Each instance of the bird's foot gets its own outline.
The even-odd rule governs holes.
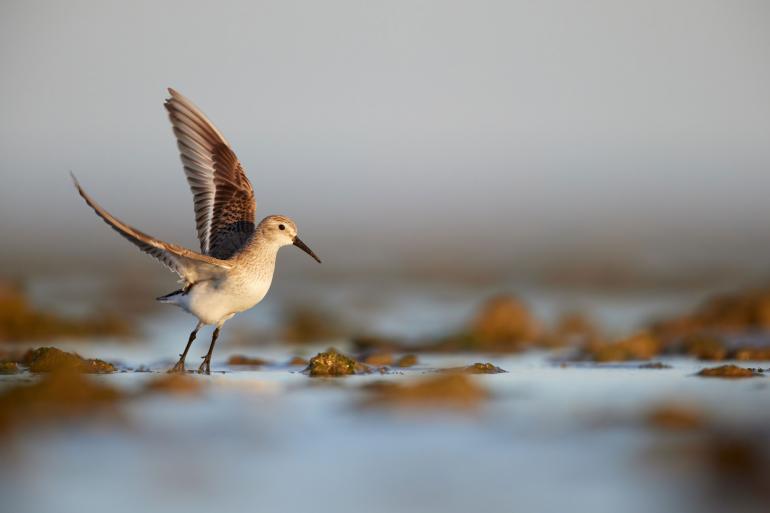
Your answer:
[[[199,367],[198,372],[199,374],[203,374],[210,375],[210,361],[208,358],[204,357],[203,356],[204,360]]]
[[[169,373],[184,373],[185,371],[185,364],[184,359],[180,359],[172,368],[167,371]]]

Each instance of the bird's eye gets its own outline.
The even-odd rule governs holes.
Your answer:
[[[285,225],[283,224],[279,224],[279,229],[281,230],[285,230]]]

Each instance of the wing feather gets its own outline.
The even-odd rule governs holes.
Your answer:
[[[221,275],[232,267],[231,263],[215,258],[197,253],[181,246],[159,240],[125,223],[112,215],[92,199],[82,188],[73,174],[72,178],[79,193],[90,207],[109,225],[122,236],[137,246],[144,252],[154,257],[180,276],[185,282],[192,283]]]
[[[177,142],[184,171],[193,195],[197,232],[203,254],[222,259],[230,258],[240,251],[253,234],[255,223],[255,202],[252,187],[237,157],[222,134],[192,102],[176,91],[169,89],[170,97],[165,103]]]

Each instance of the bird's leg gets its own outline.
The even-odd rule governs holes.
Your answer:
[[[211,359],[216,342],[219,335],[221,326],[217,326],[213,333],[211,344],[209,349],[207,353],[203,358],[204,361],[201,364],[198,370],[198,373],[210,374],[210,365]]]
[[[196,327],[191,333],[188,340],[187,344],[182,354],[179,355],[180,357],[179,361],[175,364],[173,368],[169,370],[170,373],[181,372],[185,372],[185,359],[188,352],[192,344],[196,337],[198,332],[202,325],[200,321]]]

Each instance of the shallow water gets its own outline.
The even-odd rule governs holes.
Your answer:
[[[130,401],[120,420],[49,426],[22,434],[3,467],[0,493],[12,512],[116,511],[217,511],[249,508],[258,511],[435,511],[446,512],[535,510],[539,511],[650,512],[695,509],[703,493],[692,478],[667,471],[648,457],[662,438],[683,436],[651,432],[639,418],[644,409],[673,399],[699,405],[728,424],[755,424],[769,419],[770,397],[765,377],[739,381],[707,380],[692,376],[703,365],[687,360],[672,360],[673,369],[639,370],[635,364],[561,367],[542,354],[493,358],[471,355],[422,357],[422,365],[401,373],[318,380],[281,367],[195,376],[210,385],[201,397],[155,396]],[[487,360],[510,372],[474,377],[492,391],[492,398],[475,412],[411,412],[361,409],[359,385],[374,380],[409,380],[434,368]],[[128,390],[135,389],[158,374],[129,372],[95,377]],[[263,352],[289,357],[284,348]],[[88,355],[101,355],[97,348],[88,349]],[[3,385],[20,378],[2,377]]]
[[[672,369],[638,369],[638,362],[612,365],[571,364],[563,367],[544,352],[515,355],[420,355],[419,366],[394,373],[319,380],[282,365],[297,350],[283,345],[242,347],[225,336],[216,354],[212,376],[193,376],[208,386],[200,396],[155,395],[132,399],[123,405],[118,416],[40,426],[15,436],[0,468],[0,496],[5,509],[18,513],[114,511],[307,511],[362,512],[574,511],[646,513],[677,511],[764,511],[755,500],[729,489],[714,491],[703,468],[679,465],[679,447],[699,439],[700,433],[656,431],[644,420],[647,410],[672,401],[704,410],[720,429],[767,433],[770,417],[770,382],[764,377],[733,381],[693,377],[703,363],[685,359],[666,360]],[[333,289],[324,301],[342,308],[374,332],[411,337],[440,334],[465,320],[483,297],[496,290],[426,289],[381,290],[375,306],[361,299],[365,293],[352,287]],[[491,398],[473,411],[362,409],[363,384],[379,380],[403,382],[429,375],[438,368],[466,365],[487,360],[509,372],[472,377],[491,392]],[[171,365],[194,322],[181,312],[171,311],[143,322],[144,340],[136,343],[109,341],[55,343],[61,348],[120,363],[125,370],[148,366],[153,372],[126,372],[92,377],[129,391],[139,390]],[[692,305],[694,295],[593,296],[520,289],[539,317],[550,320],[565,308],[587,310],[612,330],[629,330],[654,316]],[[270,302],[227,326],[231,329],[266,327],[277,308]],[[229,354],[243,353],[279,362],[259,370],[241,370],[223,365]],[[191,352],[187,367],[197,366],[197,356],[205,351],[210,333],[205,330]],[[31,376],[0,376],[0,388]],[[301,350],[308,357],[326,344]],[[762,363],[740,362],[745,366],[761,367]]]

